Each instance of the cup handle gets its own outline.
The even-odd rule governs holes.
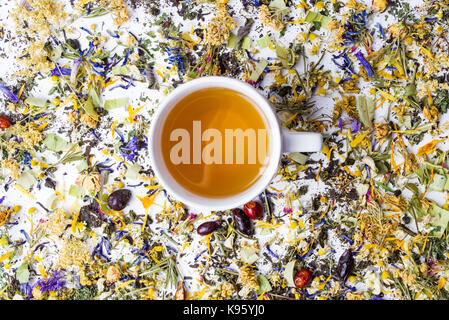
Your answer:
[[[323,142],[322,136],[320,133],[306,132],[294,132],[284,128],[281,130],[283,145],[282,152],[317,152],[322,150]]]

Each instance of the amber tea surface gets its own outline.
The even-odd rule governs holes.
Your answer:
[[[184,188],[198,195],[208,197],[228,197],[244,191],[253,185],[263,173],[268,162],[269,134],[265,118],[249,98],[233,90],[221,88],[210,88],[193,92],[179,101],[169,113],[164,123],[161,138],[162,153],[165,164],[172,177]]]

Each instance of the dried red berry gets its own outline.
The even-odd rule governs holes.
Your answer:
[[[4,130],[10,127],[11,126],[11,122],[10,121],[6,116],[2,115],[0,115],[0,129],[3,130]]]
[[[296,274],[294,278],[294,282],[296,287],[299,288],[303,288],[309,284],[312,278],[312,273],[308,270],[304,268],[304,269],[299,270]]]
[[[250,201],[244,205],[244,211],[247,216],[252,219],[259,219],[261,218],[263,214],[263,210],[262,205],[258,202],[254,201]]]

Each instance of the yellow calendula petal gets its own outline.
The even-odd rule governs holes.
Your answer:
[[[442,289],[446,283],[447,282],[445,278],[443,277],[441,277],[438,283],[438,291]]]
[[[357,146],[359,144],[364,140],[368,133],[365,133],[360,135],[352,141],[351,141],[350,145],[352,149],[353,148]]]
[[[151,190],[157,189],[161,186],[159,184],[157,185],[149,186],[151,185],[144,187]]]
[[[4,254],[1,256],[0,257],[0,262],[2,262],[10,257],[14,252],[14,250],[9,252],[8,252]]]
[[[319,181],[319,177],[322,169],[322,164],[320,164],[318,171],[316,175],[315,180],[318,182]]]
[[[265,291],[259,295],[257,299],[258,300],[264,300],[265,292]]]
[[[186,248],[190,247],[190,243],[187,243],[187,242],[183,244],[182,250],[183,252]]]
[[[435,60],[432,53],[431,54],[430,50],[427,49],[421,46],[420,47],[423,53],[427,55],[431,60]]]
[[[361,171],[352,172],[346,165],[343,169],[349,174],[355,177],[360,177],[361,175]]]
[[[27,216],[26,217],[30,223],[30,225],[31,225],[29,234],[32,235],[34,230],[34,224],[31,218]]]
[[[76,231],[77,221],[80,211],[77,211],[74,216],[73,221],[72,219],[72,224],[71,229],[72,227],[72,232],[75,233]]]
[[[119,78],[115,79],[112,79],[110,80],[104,85],[105,87],[106,88],[115,83],[120,80],[119,79]]]
[[[397,98],[390,94],[382,90],[378,89],[378,92],[385,98],[392,101],[397,101]]]
[[[40,264],[38,267],[40,273],[42,277],[46,278],[48,275],[45,270],[45,267],[44,266]]]
[[[6,296],[5,297],[5,292],[8,287],[8,285],[6,285],[0,292],[0,297],[1,295],[3,299],[8,300],[12,300]]]
[[[156,196],[158,192],[156,192],[150,195],[144,196],[146,197],[141,197],[137,196],[141,202],[144,208],[144,209],[148,209],[153,203]]]
[[[264,228],[268,229],[275,228],[282,226],[282,224],[273,224],[263,221],[256,221],[257,227],[260,228]]]
[[[28,191],[23,187],[21,185],[17,184],[16,183],[15,187],[17,190],[31,198],[31,199],[36,200],[36,198]]]
[[[131,105],[129,105],[128,108],[129,117],[128,118],[129,123],[133,123],[134,121],[134,119],[137,114],[145,105],[142,106],[136,109],[133,109]]]
[[[116,292],[118,292],[119,289],[127,287],[128,285],[136,281],[134,280],[130,280],[128,281],[127,281],[121,284],[116,286],[115,291]]]
[[[398,71],[400,75],[404,75],[404,71],[402,65],[399,63],[397,59],[393,61],[393,65]]]
[[[155,246],[152,250],[153,252],[153,250],[157,252],[162,252],[163,248],[162,246]]]
[[[432,153],[434,151],[434,147],[443,140],[434,140],[426,144],[419,148],[417,152],[417,156],[419,156]]]
[[[145,228],[148,217],[148,209],[153,203],[158,193],[157,191],[152,194],[153,195],[142,197],[138,197],[142,204],[145,210],[145,217],[142,226],[142,232]]]
[[[112,123],[111,130],[112,138],[114,138],[115,134],[115,129],[117,125],[118,121],[116,120]]]
[[[335,148],[336,147],[332,147],[331,150],[330,148],[326,154],[328,161],[330,161],[332,153],[332,152]]]
[[[295,20],[286,22],[286,23],[291,24],[300,24],[305,23],[305,19],[297,19]]]
[[[297,117],[298,113],[298,112],[294,114],[289,118],[282,124],[282,128],[286,127],[287,126]]]
[[[433,101],[430,90],[431,89],[427,88],[428,100],[429,106],[432,106],[433,105]]]

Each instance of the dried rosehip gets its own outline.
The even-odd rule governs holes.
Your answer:
[[[238,208],[236,208],[232,210],[234,223],[235,223],[235,228],[240,232],[245,235],[251,236],[254,232],[253,226],[251,221],[249,217],[245,214],[243,210]]]
[[[0,128],[1,130],[5,130],[11,126],[11,121],[6,116],[2,115],[0,115]]]
[[[249,201],[251,202],[246,203],[243,208],[246,215],[251,219],[259,219],[261,218],[263,214],[263,210],[262,206],[259,202],[253,201]]]
[[[312,278],[312,273],[308,270],[304,268],[297,272],[294,278],[294,281],[296,288],[303,288],[309,284]]]
[[[211,222],[206,222],[198,226],[197,231],[198,234],[203,235],[207,235],[213,232],[218,228],[219,224],[217,221],[209,221]]]
[[[113,210],[118,211],[123,210],[127,205],[131,197],[131,191],[127,189],[120,189],[111,193],[108,198],[107,203],[109,208]]]

